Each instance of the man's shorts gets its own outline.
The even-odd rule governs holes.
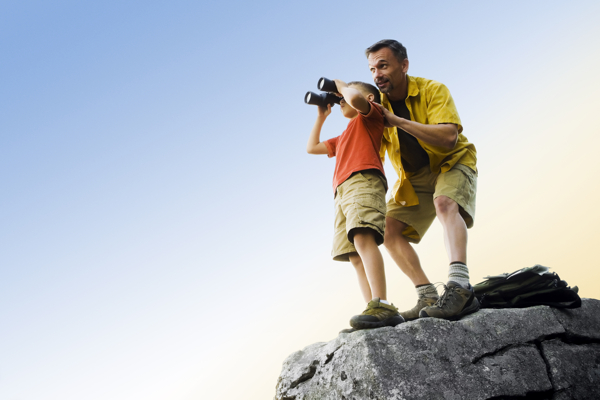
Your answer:
[[[454,200],[459,206],[459,211],[469,229],[474,225],[477,182],[477,173],[470,168],[461,164],[457,164],[445,173],[436,174],[432,173],[429,166],[422,168],[408,177],[419,199],[419,204],[415,206],[405,207],[397,204],[392,196],[387,205],[387,216],[409,225],[402,233],[409,242],[419,243],[436,217],[436,212],[433,200],[442,195]]]
[[[362,171],[354,174],[344,182],[338,186],[335,199],[335,223],[332,256],[335,261],[348,261],[351,254],[356,253],[356,249],[353,243],[354,228],[368,228],[374,231],[376,241],[378,245],[383,243],[385,226],[386,206],[385,196],[387,187],[385,179],[381,174],[369,171]]]

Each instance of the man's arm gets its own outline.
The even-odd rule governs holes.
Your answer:
[[[395,126],[405,131],[425,143],[450,149],[454,148],[458,139],[458,127],[453,123],[429,125],[409,120],[397,116],[384,107],[381,107],[383,111],[387,121],[390,125]]]
[[[336,84],[338,91],[343,97],[345,102],[353,108],[365,115],[370,112],[370,104],[368,100],[363,96],[361,92],[354,88],[350,87],[344,82],[340,80],[335,79],[334,81]]]
[[[318,115],[315,123],[310,133],[307,145],[307,152],[310,154],[328,154],[328,150],[325,144],[320,141],[320,137],[321,129],[327,117],[331,112],[331,104],[328,104],[326,109],[318,106]]]

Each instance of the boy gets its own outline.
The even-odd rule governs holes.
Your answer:
[[[339,103],[344,116],[350,119],[347,129],[339,136],[324,142],[320,142],[320,132],[326,118],[331,112],[331,104],[325,108],[319,107],[317,119],[309,137],[307,148],[308,154],[326,154],[330,157],[336,157],[336,163],[333,184],[335,199],[335,229],[332,256],[336,261],[350,261],[355,268],[363,297],[368,303],[366,310],[349,321],[353,329],[342,331],[349,332],[354,330],[396,325],[404,321],[395,307],[386,300],[386,286],[383,260],[378,246],[383,243],[385,224],[387,183],[379,154],[384,127],[384,113],[373,101],[379,101],[379,92],[374,86],[361,82],[352,82],[347,84],[339,80],[334,80],[339,95],[344,98]]]

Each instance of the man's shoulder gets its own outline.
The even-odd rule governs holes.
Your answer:
[[[442,83],[438,81],[421,77],[415,77],[409,76],[409,79],[412,79],[416,85],[419,89],[428,90],[436,90],[440,88],[440,87],[444,87],[446,86]]]

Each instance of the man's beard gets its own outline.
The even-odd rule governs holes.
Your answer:
[[[387,94],[393,90],[395,88],[389,80],[386,82],[388,84],[386,88],[384,89],[380,89],[382,88],[378,85],[380,84],[376,84],[381,93]]]

